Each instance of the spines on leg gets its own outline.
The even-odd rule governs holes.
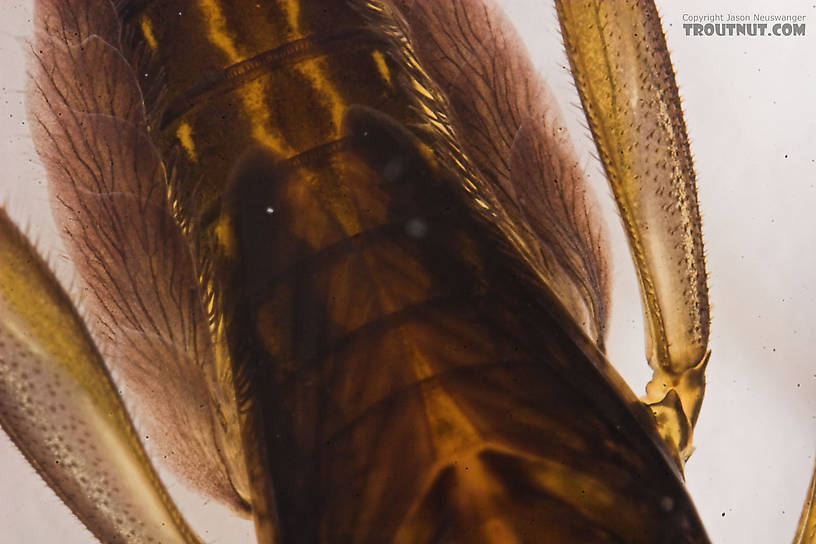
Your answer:
[[[691,431],[697,419],[704,394],[710,324],[707,279],[695,174],[675,77],[657,10],[652,0],[602,1],[594,0],[560,1],[556,2],[569,61],[586,115],[625,227],[642,294],[646,331],[646,356],[655,376],[647,387],[646,398],[662,421],[678,421],[679,425],[660,425],[668,442],[684,460],[692,453]],[[666,412],[673,406],[681,409],[675,418]],[[679,397],[679,405],[668,396],[673,389]]]
[[[95,536],[105,543],[148,542],[172,542],[196,543],[200,540],[185,523],[160,481],[146,454],[100,355],[74,306],[44,262],[0,208],[0,424],[39,474]]]

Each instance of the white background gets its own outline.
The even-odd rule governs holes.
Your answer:
[[[658,2],[682,97],[697,172],[707,254],[713,316],[708,388],[695,438],[697,450],[686,467],[688,486],[714,543],[790,542],[796,525],[816,453],[816,337],[813,333],[816,223],[816,7],[809,1],[688,0],[671,4],[666,0]],[[640,304],[631,262],[609,192],[596,160],[567,70],[554,11],[549,2],[538,0],[505,0],[506,9],[527,41],[531,55],[558,97],[584,165],[601,196],[614,244],[614,292],[609,357],[639,395],[650,377],[644,358]],[[0,26],[0,197],[14,218],[39,240],[40,246],[65,279],[70,277],[70,266],[54,243],[54,226],[50,220],[42,170],[31,148],[23,105],[25,39],[31,27],[29,2],[4,2]],[[0,541],[11,543],[89,543],[95,540],[45,486],[4,436],[0,436]],[[807,34],[805,38],[686,37],[682,31],[683,13],[788,14],[807,15]],[[249,525],[222,515],[217,508],[188,493],[183,501],[202,536],[210,542],[233,543],[251,541]]]

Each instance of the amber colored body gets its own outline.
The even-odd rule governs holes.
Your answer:
[[[162,71],[164,93],[150,134],[174,173],[173,198],[178,216],[195,246],[205,289],[214,294],[214,331],[228,351],[241,403],[241,432],[250,475],[251,499],[261,540],[277,534],[286,542],[695,542],[705,540],[704,532],[648,416],[551,294],[529,275],[495,228],[476,213],[454,175],[438,165],[428,144],[412,129],[423,121],[397,83],[400,71],[385,41],[369,30],[360,12],[345,2],[271,2],[206,0],[195,4],[171,1],[126,3],[121,12],[126,29],[151,52],[143,89]]]

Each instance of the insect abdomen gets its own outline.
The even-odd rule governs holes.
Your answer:
[[[305,542],[460,541],[663,541],[670,530],[683,530],[679,542],[704,539],[697,517],[641,411],[612,376],[600,354],[498,228],[478,209],[491,207],[466,192],[462,174],[440,165],[415,126],[427,121],[400,83],[405,70],[392,46],[347,2],[208,2],[152,2],[121,14],[153,54],[148,74],[164,73],[164,93],[152,125],[152,136],[176,171],[172,200],[197,252],[204,286],[215,297],[211,318],[216,341],[227,345],[241,403],[244,447],[247,453],[255,513],[262,538],[272,534],[276,511],[283,539]]]
[[[498,249],[494,228],[478,220],[456,190],[455,184],[424,155],[415,138],[394,120],[374,110],[354,106],[346,111],[342,139],[325,153],[283,162],[263,149],[245,156],[236,170],[223,212],[232,227],[240,258],[229,272],[228,292],[235,318],[230,338],[235,360],[253,361],[251,389],[262,412],[266,443],[284,537],[300,542],[366,542],[661,541],[665,526],[695,525],[687,516],[687,498],[650,455],[621,441],[621,427],[637,434],[637,422],[590,360],[600,355],[584,344],[556,300],[517,275],[513,258]],[[308,181],[329,171],[336,173],[358,219],[359,231],[350,236]],[[661,510],[663,496],[684,505],[678,509]],[[653,470],[650,486],[640,486],[640,474]]]

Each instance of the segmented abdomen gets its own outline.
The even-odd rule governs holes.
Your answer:
[[[524,101],[541,98],[537,90],[500,88],[486,78],[472,94],[450,72],[425,70],[411,43],[410,26],[390,3],[202,1],[195,3],[134,1],[119,6],[125,46],[149,110],[148,131],[170,173],[170,206],[193,250],[195,268],[206,302],[218,376],[237,398],[239,435],[247,466],[247,493],[262,540],[346,542],[435,541],[558,541],[695,542],[704,539],[703,530],[648,416],[602,357],[605,278],[595,230],[582,197],[561,198],[558,209],[547,198],[579,183],[556,146],[528,160],[546,134],[545,115]],[[513,115],[486,130],[487,149],[460,141],[492,113],[479,102],[487,92]],[[513,194],[530,186],[512,177],[514,163],[527,175],[552,152],[556,179],[543,180],[541,193]],[[473,4],[453,2],[451,20],[466,26],[469,16],[488,29],[496,14]],[[445,75],[458,102],[452,105],[429,73]],[[537,210],[551,215],[559,229],[540,227],[528,213]],[[461,27],[445,45],[467,47]]]

